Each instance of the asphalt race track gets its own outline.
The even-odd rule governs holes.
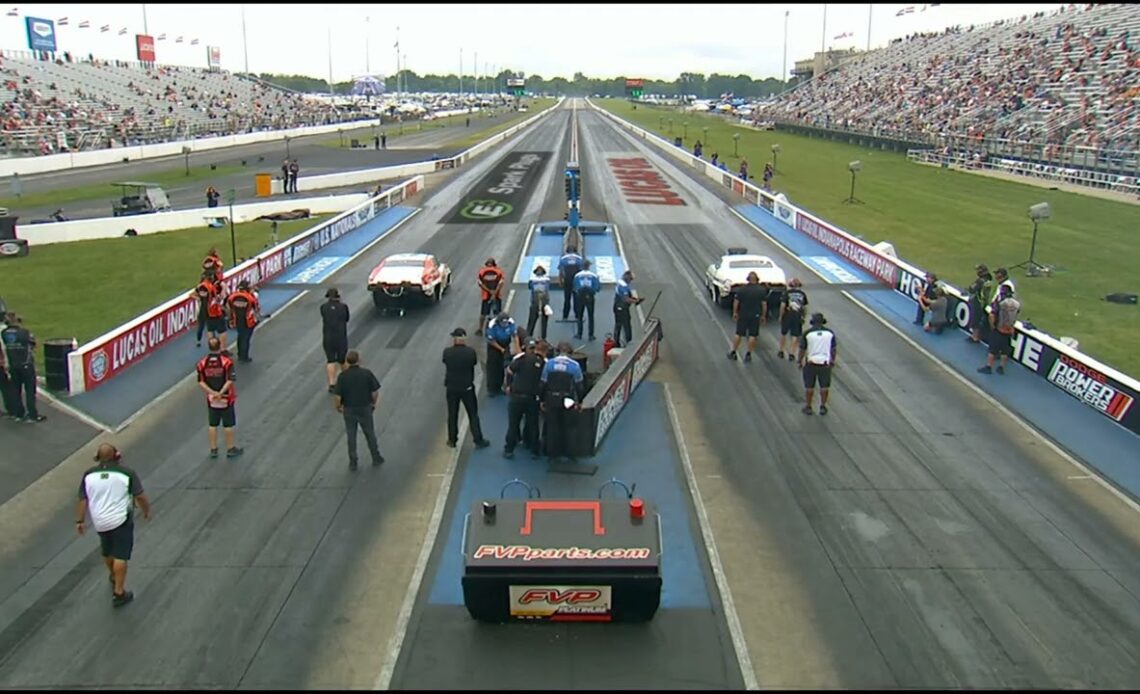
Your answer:
[[[453,326],[476,324],[475,270],[487,256],[497,256],[511,278],[528,224],[565,212],[561,176],[570,113],[561,110],[408,203],[425,209],[331,278],[353,311],[349,340],[383,384],[377,424],[385,465],[348,472],[342,425],[327,396],[316,311],[324,292],[312,291],[259,330],[251,364],[239,370],[238,437],[246,456],[233,461],[207,459],[201,393],[187,383],[114,438],[154,501],[155,519],[140,525],[128,581],[136,602],[114,611],[94,537],[76,538],[72,518],[76,483],[91,459],[87,448],[0,500],[0,687],[371,688],[378,684],[413,688],[428,681],[533,689],[599,687],[739,688],[751,682],[766,688],[1128,688],[1140,685],[1140,529],[1135,511],[1087,479],[1041,442],[744,224],[721,196],[595,114],[579,109],[585,217],[616,223],[641,295],[663,294],[654,312],[666,326],[661,358],[605,443],[630,456],[641,434],[670,431],[666,410],[681,424],[675,455],[690,462],[732,596],[751,669],[741,675],[715,589],[710,596],[718,635],[701,650],[675,652],[686,623],[655,622],[636,636],[639,659],[609,680],[589,654],[604,650],[612,663],[630,646],[614,629],[593,640],[578,629],[566,651],[533,645],[511,628],[472,631],[462,610],[450,613],[452,635],[434,645],[428,598],[444,541],[438,541],[411,615],[400,615],[441,484],[449,476],[461,479],[502,441],[502,432],[487,426],[493,449],[445,448],[440,353]],[[795,364],[776,360],[772,326],[764,329],[755,363],[726,360],[731,321],[701,290],[704,268],[729,245],[762,251],[803,280],[813,308],[825,312],[839,339],[840,359],[828,417],[800,414],[802,392]],[[423,249],[453,266],[455,283],[439,306],[401,319],[377,317],[363,284],[370,268],[388,253]],[[517,223],[439,223],[508,152],[551,152]],[[619,189],[610,160],[639,159],[654,168],[685,205],[631,203]],[[527,683],[513,676],[511,660],[547,675]],[[455,657],[436,657],[429,673],[420,654],[434,646]],[[478,652],[495,653],[493,668],[472,670]],[[599,304],[599,334],[609,331],[609,307]],[[481,399],[485,427],[500,403]]]
[[[291,140],[288,151],[284,142],[262,143],[190,154],[189,163],[192,168],[205,167],[215,163],[221,166],[233,166],[246,159],[249,168],[240,173],[230,173],[213,180],[168,186],[165,190],[174,209],[204,207],[206,185],[214,185],[224,195],[227,188],[234,188],[237,202],[256,202],[254,177],[255,173],[271,173],[277,178],[286,152],[300,163],[300,177],[426,161],[437,155],[443,159],[456,154],[462,149],[448,143],[495,126],[514,115],[510,110],[471,118],[471,128],[453,125],[418,131],[416,123],[404,124],[405,133],[398,136],[399,124],[387,124],[375,130],[389,133],[388,149],[378,150],[373,149],[373,128],[344,131],[344,142],[356,137],[369,147],[356,149],[331,147],[324,144],[339,139],[337,134],[314,135]],[[183,155],[21,177],[24,194],[66,189],[71,187],[107,184],[106,198],[63,204],[64,214],[70,219],[109,217],[116,190],[110,183],[122,181],[147,181],[150,173],[178,170],[186,164]],[[38,207],[12,207],[12,213],[20,216],[22,224],[48,217],[59,205]],[[341,189],[329,189],[312,195],[367,191],[370,186],[356,185]]]

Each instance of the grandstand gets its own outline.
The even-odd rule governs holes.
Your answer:
[[[123,61],[106,61],[90,56],[82,60],[68,53],[57,54],[55,60],[38,60],[32,52],[0,51],[0,78],[5,83],[0,95],[0,156],[29,156],[163,142],[217,135],[225,135],[363,120],[372,114],[352,105],[335,105],[282,89],[242,75],[191,67],[159,66]]]
[[[753,118],[929,144],[953,152],[979,153],[1134,176],[1140,163],[1140,110],[1140,5],[1108,4],[1068,7],[981,26],[951,27],[939,33],[913,35],[863,54],[783,94],[774,104],[755,110]]]

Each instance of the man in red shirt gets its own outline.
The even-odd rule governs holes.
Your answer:
[[[197,363],[198,384],[206,395],[208,410],[208,427],[211,459],[218,457],[217,438],[217,428],[220,424],[224,430],[228,458],[240,456],[244,450],[235,446],[235,435],[236,415],[235,411],[236,393],[234,366],[234,361],[223,353],[220,340],[212,336],[208,342],[210,353]]]

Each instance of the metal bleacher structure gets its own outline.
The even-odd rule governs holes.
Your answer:
[[[364,120],[371,114],[353,107],[337,106],[278,88],[253,77],[201,68],[100,60],[57,53],[55,60],[40,60],[30,51],[0,51],[0,156],[26,156],[183,140],[195,138]]]
[[[1140,5],[1105,4],[1062,7],[1058,11],[911,37],[859,55],[779,96],[775,103],[753,113],[753,119],[928,144],[931,150],[911,150],[912,159],[989,162],[1016,174],[1063,177],[1075,183],[1136,194],[1140,160]]]

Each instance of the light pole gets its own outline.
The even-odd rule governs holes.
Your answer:
[[[771,147],[773,158],[773,172],[778,171],[778,155],[781,150],[781,146],[778,144],[773,144]]]
[[[146,5],[144,2],[141,6],[142,8],[142,12],[144,28],[144,34],[149,35],[146,9]]]
[[[396,30],[397,35],[395,45],[394,47],[396,51],[396,94],[398,99],[400,92],[400,83],[401,59],[399,37],[399,26],[397,25]]]
[[[738,142],[740,137],[740,133],[733,133],[734,149],[734,158],[738,158]]]
[[[870,51],[871,47],[871,30],[872,26],[873,4],[868,4],[868,19],[867,42],[867,51]]]
[[[826,32],[827,10],[827,4],[823,4],[823,22],[821,38],[821,53],[826,53]]]
[[[365,73],[370,75],[370,46],[369,31],[370,17],[366,15],[365,22],[365,52],[366,68]]]
[[[246,27],[245,7],[243,3],[241,7],[242,33],[244,64],[244,72],[249,75],[248,53],[248,49]],[[330,75],[331,73],[331,28],[330,30]]]
[[[687,120],[683,122],[683,140],[687,140],[687,132],[688,122]]]
[[[707,147],[711,145],[709,145],[708,130],[708,126],[702,128],[703,134],[703,146]]]
[[[780,79],[786,83],[788,80],[788,74],[786,66],[787,64],[787,48],[788,26],[788,18],[791,11],[785,10],[784,35],[783,58],[783,71]]]
[[[463,48],[460,48],[459,51],[460,56],[459,65],[458,83],[459,89],[459,96],[461,100],[463,91],[462,81],[463,73]]]
[[[231,240],[232,261],[235,268],[238,263],[236,253],[236,238],[234,224],[233,206],[236,198],[236,193],[235,189],[231,188],[227,190],[227,199],[229,207],[229,225]]]

